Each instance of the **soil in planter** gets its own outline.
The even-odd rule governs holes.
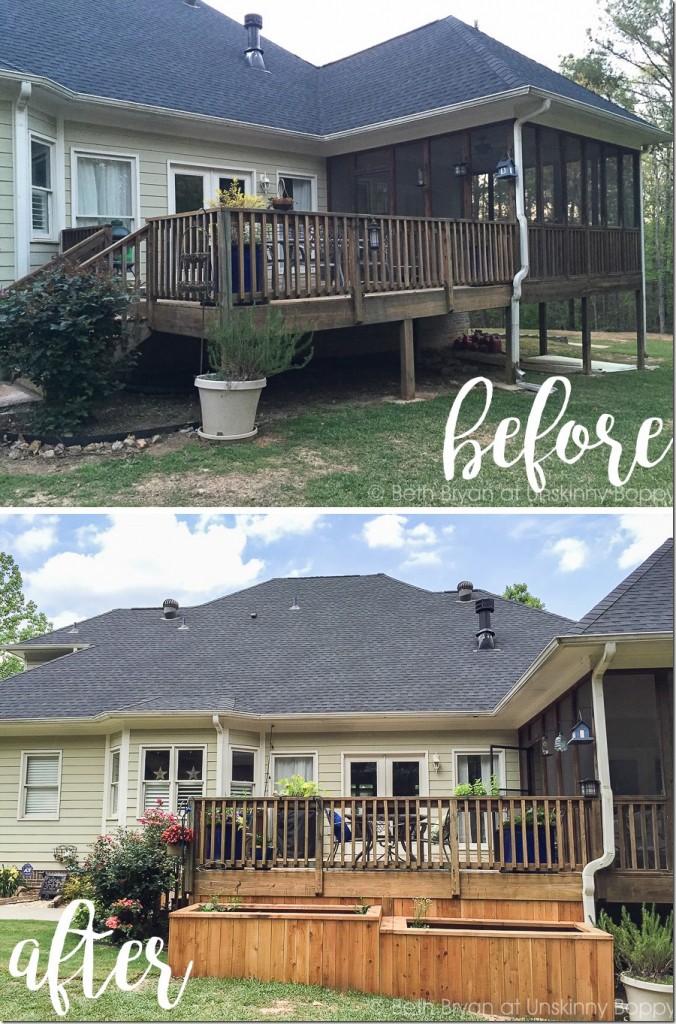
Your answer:
[[[469,919],[445,920],[436,920],[432,918],[424,918],[423,927],[413,925],[413,918],[407,918],[407,929],[414,931],[421,931],[430,929],[452,931],[471,931],[540,932],[558,935],[581,934],[574,926],[561,922],[511,921],[507,922],[495,921],[478,921]]]

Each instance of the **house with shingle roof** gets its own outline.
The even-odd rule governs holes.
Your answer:
[[[518,361],[519,301],[541,303],[563,298],[580,298],[585,338],[585,369],[589,369],[587,297],[611,289],[643,293],[640,150],[665,140],[664,133],[640,118],[450,16],[318,68],[261,36],[262,18],[248,14],[243,26],[199,0],[33,0],[28,6],[0,0],[0,286],[28,274],[78,243],[77,260],[93,259],[116,236],[107,258],[120,272],[123,250],[150,329],[200,337],[205,295],[211,305],[285,301],[284,309],[312,330],[400,323],[405,346],[451,336],[470,309],[508,308],[505,344],[508,376]],[[242,192],[267,199],[280,194],[293,201],[293,212],[274,218],[257,214],[255,235],[267,243],[249,254],[255,269],[225,285],[217,269],[228,254],[217,250],[216,212],[200,219],[196,213],[237,179]],[[181,255],[207,236],[211,249],[204,280],[181,280]],[[642,329],[639,323],[639,366],[642,361]]]
[[[538,871],[558,872],[559,892],[581,906],[596,895],[624,901],[640,882],[642,899],[671,899],[673,544],[669,540],[579,622],[487,593],[464,581],[455,590],[436,594],[382,575],[275,579],[186,610],[168,597],[161,607],[119,609],[10,647],[28,670],[3,681],[0,708],[0,860],[53,868],[55,847],[72,844],[82,854],[98,833],[133,824],[158,801],[178,814],[190,805],[196,826],[205,808],[220,802],[263,821],[285,780],[295,775],[316,783],[334,822],[362,808],[415,808],[425,825],[414,839],[403,837],[409,870],[424,859],[442,875],[446,856],[457,850],[469,885],[478,869],[496,886],[500,866],[536,878]],[[515,866],[490,828],[526,812],[525,799],[557,823],[558,839]],[[371,853],[377,870],[396,867],[397,843],[347,844],[327,850],[328,868],[362,867]],[[207,836],[194,885],[225,866],[255,867],[253,849],[234,865],[227,850],[209,849]],[[314,846],[289,864],[286,850],[275,870],[308,868]],[[602,805],[608,805],[615,832],[603,824]],[[445,812],[459,803],[453,834]]]

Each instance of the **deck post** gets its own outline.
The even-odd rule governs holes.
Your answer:
[[[539,355],[548,355],[547,321],[546,316],[547,306],[545,302],[540,302],[538,305],[539,329]]]
[[[408,401],[415,398],[415,366],[413,332],[413,321],[410,317],[401,321],[399,330],[401,375],[401,396],[403,400]]]
[[[324,835],[324,809],[322,797],[317,797],[315,801],[315,869],[315,895],[323,895],[324,889],[323,861],[324,857],[323,843]]]
[[[643,292],[642,288],[635,291],[636,317],[637,343],[637,370],[645,370],[646,343],[645,316],[645,310],[643,298]]]
[[[146,319],[149,327],[153,328],[153,313],[157,296],[157,264],[156,241],[157,234],[154,222],[147,222],[148,230],[146,240]]]
[[[459,897],[460,893],[459,847],[458,816],[458,809],[457,800],[452,799],[449,808],[449,838],[450,860],[450,893],[452,897]]]
[[[232,307],[232,248],[230,242],[232,236],[231,231],[231,215],[229,209],[223,208],[219,210],[217,242],[219,259],[218,304],[220,325],[224,326],[228,321]]]
[[[516,364],[514,360],[514,352],[512,332],[512,312],[511,305],[505,307],[505,379],[508,384],[513,384],[516,380]]]
[[[591,336],[588,298],[584,295],[581,299],[581,320],[582,342],[582,354],[583,374],[590,375],[592,371],[591,344]]]

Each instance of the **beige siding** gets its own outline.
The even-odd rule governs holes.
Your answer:
[[[350,732],[317,735],[305,734],[285,734],[274,730],[274,754],[318,752],[318,781],[322,792],[329,796],[347,795],[342,782],[342,754],[374,755],[381,754],[410,754],[427,755],[429,759],[429,794],[438,797],[452,795],[456,784],[454,751],[472,750],[488,752],[490,744],[504,743],[515,746],[518,740],[515,732],[505,731],[492,733],[468,732],[414,732],[410,731],[374,733]],[[508,789],[516,789],[520,787],[519,776],[518,752],[509,750],[504,752],[505,784]],[[432,756],[435,752],[440,756],[440,770],[436,773],[432,768]]]
[[[14,193],[13,151],[12,106],[9,102],[0,101],[0,287],[11,282],[15,277]]]
[[[114,153],[138,157],[139,163],[141,222],[148,217],[162,215],[168,213],[168,163],[212,165],[217,168],[251,170],[259,176],[265,172],[271,180],[276,181],[277,170],[295,171],[300,174],[317,175],[318,203],[320,209],[326,209],[326,179],[325,162],[323,158],[281,153],[272,149],[248,148],[237,145],[135,131],[127,131],[77,122],[66,122],[64,129],[65,138],[66,190],[66,224],[71,225],[74,218],[71,189],[72,175],[71,168],[72,148]]]
[[[132,730],[130,738],[129,771],[128,778],[127,826],[133,826],[141,812],[140,805],[139,751],[143,747],[159,748],[175,745],[187,747],[194,746],[206,746],[207,775],[206,795],[216,795],[216,734],[214,730],[182,730],[178,728],[171,730]]]
[[[31,240],[30,247],[30,271],[48,262],[59,250],[58,239],[62,225],[55,223],[53,233],[56,239],[55,241]],[[57,133],[57,124],[55,116],[36,110],[29,104],[28,113],[29,130],[52,141],[56,141]],[[52,169],[52,182],[54,189],[52,208],[52,216],[57,218],[57,190],[60,177],[55,165]],[[56,152],[54,158],[56,163]]]
[[[101,831],[101,808],[103,793],[105,737],[93,737],[58,736],[52,743],[43,737],[33,740],[1,739],[0,745],[0,863],[21,865],[27,861],[37,868],[54,867],[53,849],[59,844],[71,844],[77,846],[79,855],[83,856],[89,845]],[[58,820],[18,820],[21,755],[22,750],[42,750],[62,750],[60,810]]]
[[[229,740],[230,746],[234,746],[241,745],[245,747],[260,747],[260,733],[256,732],[249,732],[241,730],[235,730],[231,729],[229,733]]]
[[[28,106],[28,116],[29,130],[44,136],[54,141],[56,138],[57,125],[56,118],[48,113],[37,110],[31,105]]]

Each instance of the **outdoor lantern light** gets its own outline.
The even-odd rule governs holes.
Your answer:
[[[578,711],[578,720],[573,729],[570,740],[570,744],[589,744],[593,742],[594,738],[591,734],[590,727],[582,720],[581,713]]]
[[[547,757],[551,755],[552,752],[549,746],[548,736],[543,736],[541,742],[541,753],[543,757]]]
[[[466,162],[461,162],[454,165],[454,172],[455,176],[466,176],[468,172],[468,166]]]
[[[515,179],[517,176],[516,168],[514,162],[507,153],[499,162],[494,175],[499,179],[504,179],[506,180]]]
[[[438,753],[434,753],[432,756],[432,765],[435,772],[438,772],[440,768],[440,758]]]
[[[271,184],[269,177],[264,173],[260,176],[259,183],[260,189],[263,194],[267,195]]]
[[[381,233],[379,225],[375,219],[370,219],[368,226],[368,246],[371,251],[379,250],[381,245]]]
[[[424,173],[422,167],[418,167],[417,172],[417,184],[419,187],[423,187],[425,183],[424,178]]]
[[[580,792],[583,797],[589,797],[593,798],[598,796],[600,784],[598,780],[594,778],[589,779],[580,780]]]
[[[568,749],[568,742],[560,731],[554,742],[554,747],[557,752],[566,752]]]

